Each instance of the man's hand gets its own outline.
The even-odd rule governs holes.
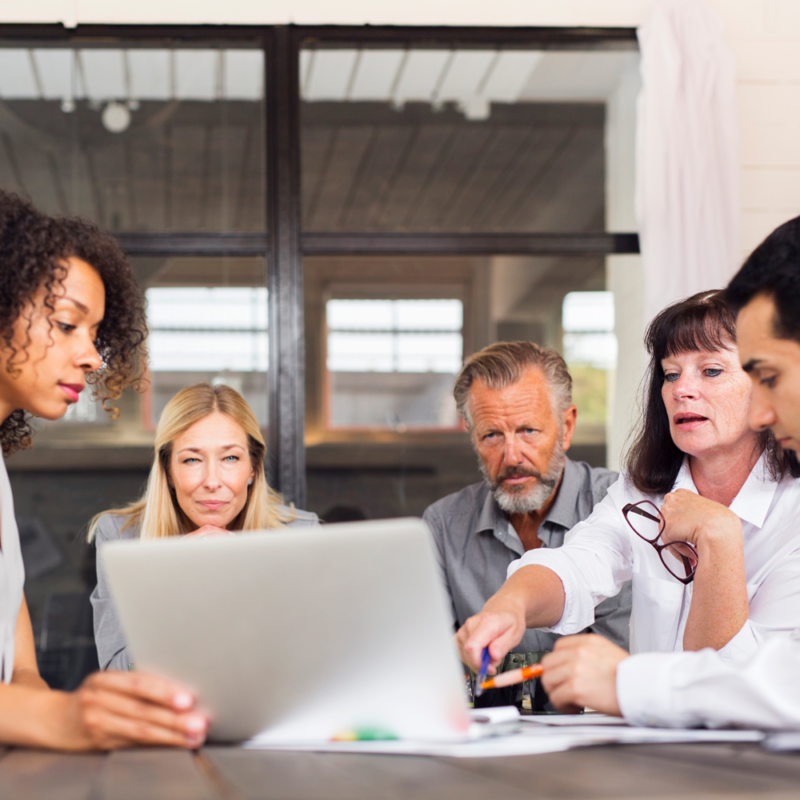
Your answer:
[[[587,706],[607,714],[621,716],[616,691],[617,665],[630,654],[602,637],[593,633],[562,637],[557,641],[553,652],[542,658],[543,675],[541,679],[553,705],[558,709],[567,713],[574,713]]]
[[[504,611],[493,612],[484,610],[480,613],[467,619],[465,623],[457,633],[456,638],[462,661],[476,672],[480,669],[483,648],[488,646],[491,661],[488,673],[493,676],[496,672],[496,668],[506,654],[521,641],[526,629],[523,615]]]
[[[198,748],[205,740],[208,724],[207,716],[194,710],[195,700],[191,694],[168,681],[148,674],[135,672],[108,671],[91,674],[76,691],[70,693],[50,692],[55,707],[49,733],[53,739],[47,743],[53,748],[73,751],[108,750],[139,745],[170,746],[189,748]]]

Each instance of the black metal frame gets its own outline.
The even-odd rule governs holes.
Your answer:
[[[118,240],[131,256],[267,256],[271,330],[270,343],[269,467],[272,484],[301,508],[305,503],[304,389],[305,373],[303,318],[303,255],[544,255],[589,256],[640,252],[637,233],[441,234],[388,233],[302,233],[300,210],[300,112],[299,55],[303,46],[342,47],[365,45],[372,47],[489,47],[554,49],[637,50],[636,30],[625,28],[497,28],[370,26],[252,26],[82,25],[70,30],[60,25],[0,25],[0,40],[44,46],[85,45],[100,41],[105,47],[116,41],[178,44],[257,42],[265,51],[266,97],[267,233],[119,233]]]

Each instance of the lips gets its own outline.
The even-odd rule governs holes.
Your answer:
[[[205,501],[198,501],[198,504],[204,507],[209,510],[217,510],[225,505],[226,505],[226,501],[220,501],[209,500]]]
[[[673,417],[673,421],[676,427],[682,430],[693,430],[701,426],[704,422],[708,421],[708,418],[692,412],[677,412]]]
[[[60,383],[59,386],[67,397],[68,401],[72,403],[78,402],[80,393],[83,391],[84,387],[82,384],[68,384]]]

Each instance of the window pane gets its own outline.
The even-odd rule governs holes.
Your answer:
[[[334,372],[394,372],[394,337],[390,334],[366,334],[331,332],[328,337],[328,370]]]
[[[152,329],[167,329],[184,328],[201,330],[205,328],[226,329],[244,329],[264,331],[268,330],[268,297],[266,288],[202,287],[172,287],[168,288],[152,288],[147,291],[148,321]]]
[[[233,48],[220,42],[195,48],[123,46],[38,47],[34,44],[0,48],[0,186],[28,195],[47,212],[81,214],[114,231],[262,231],[265,225],[265,183],[263,111],[264,60],[262,50]]]
[[[330,376],[329,427],[456,427],[459,421],[449,392],[454,375],[460,370],[463,353],[463,303],[460,299],[331,299],[326,302],[327,340],[327,370]]]
[[[563,303],[563,319],[562,323],[564,331],[611,331],[614,327],[614,297],[612,292],[571,292],[565,296]]]
[[[393,302],[386,300],[332,300],[327,305],[327,325],[330,330],[390,330],[393,326]]]
[[[256,258],[194,259],[190,258],[171,258],[163,261],[149,280],[151,287],[147,290],[151,387],[149,425],[154,426],[167,402],[180,388],[200,382],[224,383],[242,393],[253,409],[261,427],[267,426],[269,349],[268,298],[264,260]],[[141,258],[137,263],[141,271],[154,269]],[[206,285],[185,285],[202,280]]]
[[[397,318],[397,327],[406,330],[441,330],[460,331],[463,324],[463,302],[456,300],[400,300],[395,302]]]
[[[606,101],[618,85],[622,73],[638,60],[638,53],[617,51],[548,51],[499,49],[328,49],[316,42],[301,51],[303,225],[312,231],[603,231],[605,208],[604,130]]]

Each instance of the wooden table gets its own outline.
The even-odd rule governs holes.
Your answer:
[[[709,798],[797,798],[800,794],[800,755],[769,754],[756,745],[698,744],[694,745],[652,745],[592,747],[563,753],[495,759],[452,759],[398,756],[343,755],[249,751],[226,747],[208,747],[197,753],[163,750],[132,750],[103,755],[67,755],[15,749],[5,750],[0,758],[0,799],[5,800],[215,800],[392,800],[400,798],[418,800],[504,800],[616,798]]]

